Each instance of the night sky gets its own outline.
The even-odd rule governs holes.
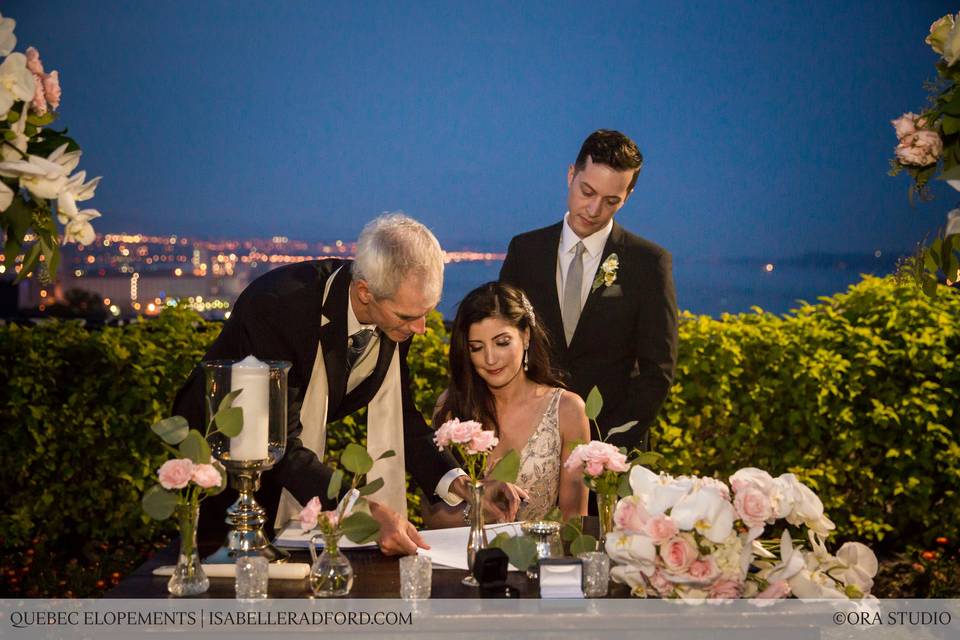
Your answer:
[[[811,252],[904,250],[937,228],[960,195],[938,183],[934,202],[909,206],[907,178],[886,176],[896,139],[889,120],[925,105],[924,81],[934,79],[936,56],[923,41],[931,22],[956,8],[945,2],[807,2],[465,3],[170,2],[7,0],[0,11],[17,21],[18,52],[36,45],[48,70],[59,70],[63,91],[60,120],[85,150],[80,168],[104,178],[91,205],[103,213],[96,230],[240,237],[284,235],[305,240],[355,238],[363,223],[384,210],[402,210],[430,225],[447,248],[478,247],[504,251],[511,235],[557,221],[565,210],[566,172],[585,136],[598,127],[620,129],[637,141],[647,161],[634,195],[617,217],[625,226],[669,248],[677,256],[786,256]]]

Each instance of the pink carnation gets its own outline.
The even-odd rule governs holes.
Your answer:
[[[659,514],[649,519],[646,525],[646,532],[649,537],[654,540],[655,544],[662,544],[678,534],[678,528],[675,522],[668,516],[664,514]]]
[[[715,599],[735,599],[740,597],[742,589],[742,582],[727,578],[716,581],[710,588],[709,593],[709,597]]]
[[[467,446],[467,453],[472,455],[487,452],[491,450],[500,442],[492,430],[481,430],[475,434]]]
[[[781,580],[770,583],[766,589],[754,596],[759,599],[780,599],[788,597],[791,593],[791,589],[789,585],[786,581]]]
[[[192,474],[192,480],[199,486],[206,489],[220,486],[222,478],[220,472],[211,464],[195,465]]]
[[[482,425],[475,421],[462,421],[456,418],[442,424],[435,434],[434,440],[440,450],[452,444],[466,444],[471,442],[477,434],[483,431]]]
[[[302,530],[307,531],[312,529],[318,524],[318,517],[322,509],[322,506],[318,497],[314,496],[308,503],[299,514],[300,525]]]
[[[29,71],[36,75],[43,75],[44,71],[38,50],[33,46],[27,48],[25,52],[26,62],[26,66]]]
[[[194,465],[190,459],[174,459],[165,462],[158,471],[159,482],[164,489],[181,489],[187,486],[192,477]]]
[[[943,151],[943,144],[941,138],[935,131],[922,130],[906,136],[902,139],[895,149],[895,154],[899,162],[906,165],[927,166],[936,163]]]
[[[572,471],[582,469],[588,476],[595,477],[600,475],[606,470],[617,472],[624,472],[629,470],[625,455],[614,446],[600,441],[591,441],[591,443],[578,445],[570,455],[565,463],[565,468]]]
[[[55,110],[59,108],[61,96],[61,88],[60,88],[58,71],[53,71],[45,76],[43,83],[43,89],[46,101]]]
[[[31,102],[31,107],[35,114],[42,116],[46,114],[47,110],[47,104],[43,84],[43,76],[34,73],[34,80],[35,92]]]

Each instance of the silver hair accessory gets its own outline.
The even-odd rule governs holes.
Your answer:
[[[536,327],[536,318],[534,312],[533,306],[528,299],[525,294],[521,293],[521,303],[524,308],[525,314],[531,327]]]

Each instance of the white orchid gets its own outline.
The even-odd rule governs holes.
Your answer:
[[[673,506],[670,515],[680,529],[687,531],[696,530],[712,542],[719,544],[725,541],[733,531],[733,525],[736,515],[734,508],[721,492],[713,488],[705,488],[691,492],[684,496]]]
[[[644,575],[638,568],[628,565],[618,565],[610,568],[610,575],[613,580],[619,583],[626,584],[630,587],[632,596],[646,598],[648,594]]]
[[[816,494],[792,474],[783,474],[776,479],[781,483],[783,494],[783,502],[781,506],[781,512],[788,522],[793,525],[804,525],[824,537],[828,535],[835,527],[834,523],[825,516],[822,502]]]
[[[21,53],[11,53],[0,66],[0,116],[6,120],[6,115],[16,101],[29,101],[34,97],[35,85],[34,75],[26,68],[26,57]]]
[[[673,507],[678,501],[688,493],[693,486],[693,480],[688,478],[674,478],[666,473],[656,474],[649,469],[640,465],[635,465],[630,472],[629,481],[633,495],[641,497],[649,515],[658,515]]]
[[[58,196],[57,215],[61,224],[66,224],[80,213],[75,202],[88,200],[93,197],[101,177],[95,178],[89,182],[85,183],[86,171],[81,171],[69,178],[68,182]]]
[[[0,56],[7,56],[12,52],[16,45],[17,40],[13,32],[16,24],[15,20],[11,18],[3,18],[0,13]]]
[[[75,242],[88,247],[95,239],[95,232],[89,221],[102,215],[97,210],[91,209],[87,209],[78,212],[76,216],[67,223],[64,230],[64,236],[63,240],[64,244],[71,242]]]
[[[806,567],[806,563],[802,553],[799,549],[795,549],[789,531],[785,529],[781,537],[780,550],[780,562],[774,565],[768,573],[764,576],[769,582],[782,581],[788,581],[796,575]]]
[[[33,155],[29,155],[26,160],[21,160],[0,162],[0,175],[7,177],[18,177],[20,181],[20,186],[29,190],[32,195],[38,198],[47,199],[57,198],[70,182],[69,175],[77,166],[81,153],[80,151],[66,152],[66,143],[56,149],[46,158]]]
[[[632,534],[616,530],[608,533],[605,545],[606,551],[614,562],[635,566],[648,575],[652,575],[656,567],[657,555],[657,550],[653,540],[643,534]]]

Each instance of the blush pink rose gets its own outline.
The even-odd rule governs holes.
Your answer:
[[[174,459],[165,462],[158,471],[159,482],[163,488],[168,490],[184,488],[191,481],[194,465],[190,459]]]
[[[725,578],[717,581],[709,588],[709,597],[715,599],[735,599],[740,597],[742,590],[742,583],[739,581]]]
[[[322,508],[319,498],[315,496],[308,503],[299,514],[300,525],[302,530],[307,531],[312,529],[318,524],[318,518]]]
[[[638,497],[632,496],[623,499],[618,502],[615,509],[613,518],[616,528],[620,530],[624,530],[633,533],[643,533],[647,523],[649,516],[641,500]]]
[[[206,489],[220,486],[222,478],[218,470],[211,464],[194,465],[192,476],[192,480],[199,486]]]
[[[466,447],[468,453],[473,455],[490,451],[497,445],[499,441],[492,430],[481,430],[475,433]]]
[[[692,540],[688,536],[680,535],[671,539],[662,545],[660,549],[660,556],[664,563],[665,568],[671,573],[682,574],[686,572],[693,561],[697,559],[698,555],[698,551]]]
[[[762,527],[768,519],[772,519],[774,515],[772,502],[767,494],[753,487],[748,486],[735,494],[734,507],[741,520],[749,527]]]
[[[788,597],[790,595],[791,591],[789,584],[785,581],[781,580],[770,583],[766,589],[754,596],[759,599],[780,599]]]
[[[59,76],[58,71],[53,71],[45,76],[43,80],[43,89],[46,101],[55,110],[59,108],[61,96],[61,88],[59,82]]]
[[[662,544],[678,534],[678,528],[675,522],[668,516],[664,514],[658,514],[647,521],[645,529],[648,536],[653,539],[656,544]]]
[[[660,597],[669,597],[673,593],[675,586],[669,579],[668,580],[658,568],[652,575],[647,577],[647,579],[651,586],[657,593]]]
[[[902,164],[918,166],[927,166],[935,163],[941,155],[943,150],[943,143],[936,131],[922,130],[906,136],[902,139],[895,149],[895,155]]]
[[[482,425],[474,421],[462,421],[456,418],[443,423],[435,433],[434,440],[440,450],[452,444],[465,444],[470,442],[476,433],[482,431]]]
[[[707,558],[699,559],[693,561],[688,569],[688,573],[690,577],[699,582],[704,583],[709,582],[715,579],[720,572],[713,558],[708,556]]]
[[[600,475],[606,470],[617,472],[624,472],[629,470],[626,459],[626,455],[620,452],[618,448],[610,444],[598,441],[591,441],[590,443],[578,445],[569,456],[564,467],[572,471],[580,469],[589,476],[594,477]]]

